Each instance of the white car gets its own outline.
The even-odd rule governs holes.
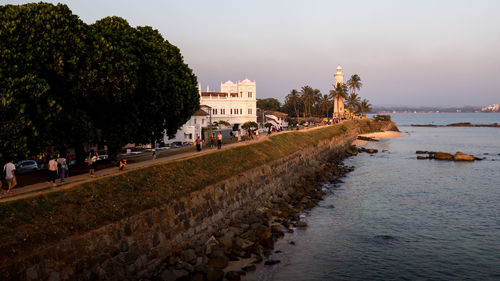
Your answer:
[[[38,170],[39,169],[38,166],[37,162],[33,160],[24,160],[17,162],[15,165],[16,168],[15,173],[18,174],[22,174]]]

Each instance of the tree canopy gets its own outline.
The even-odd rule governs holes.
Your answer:
[[[281,107],[281,105],[279,101],[277,99],[273,98],[268,98],[264,99],[257,99],[257,108],[264,110],[279,111]]]
[[[60,147],[71,144],[81,155],[84,144],[106,144],[112,153],[128,143],[147,143],[158,139],[165,133],[173,137],[177,130],[199,107],[199,97],[196,86],[197,80],[191,69],[184,63],[180,50],[163,38],[159,32],[151,27],[131,27],[125,19],[118,17],[108,17],[89,25],[82,22],[66,5],[39,3],[33,4],[0,6],[0,157],[7,158],[31,156],[51,146]]]

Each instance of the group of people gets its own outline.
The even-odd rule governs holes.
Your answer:
[[[69,169],[68,162],[67,164],[67,159],[63,156],[56,157],[54,154],[50,159],[48,163],[48,182],[49,186],[55,187],[56,185],[56,180],[59,175],[61,183],[64,182],[66,174]]]
[[[65,178],[69,169],[69,167],[65,156],[54,155],[48,155],[47,159],[48,159],[47,167],[48,173],[48,183],[49,187],[56,187],[56,179],[59,178],[61,183],[65,181]],[[3,166],[3,178],[7,186],[7,191],[3,192],[6,194],[12,195],[12,190],[17,184],[16,171],[16,167],[12,160]]]

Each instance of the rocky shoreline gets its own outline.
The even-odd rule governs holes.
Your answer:
[[[281,262],[271,257],[275,242],[287,233],[293,233],[295,228],[302,228],[307,227],[307,223],[301,218],[300,213],[305,210],[315,207],[325,194],[321,184],[327,181],[334,184],[342,183],[341,177],[355,168],[344,166],[341,157],[336,156],[321,163],[321,169],[311,175],[302,177],[300,181],[290,188],[287,194],[270,198],[268,202],[263,202],[262,207],[237,219],[226,219],[222,228],[217,232],[212,234],[207,241],[200,241],[195,245],[190,245],[166,258],[154,275],[152,280],[168,281],[173,280],[213,281],[218,280],[240,280],[248,272],[256,270],[256,265],[271,266]],[[355,150],[352,146],[349,150]]]
[[[416,154],[421,154],[416,157],[418,160],[433,159],[439,160],[458,161],[467,161],[484,160],[484,158],[475,157],[475,156],[469,154],[465,154],[460,152],[456,152],[455,154],[444,152],[424,151],[418,150],[417,149]],[[426,156],[422,156],[426,154],[428,155]]]

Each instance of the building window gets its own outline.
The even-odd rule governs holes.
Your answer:
[[[242,109],[240,107],[240,116],[242,113]]]
[[[240,95],[238,96],[242,97],[242,93],[244,92],[240,92]]]
[[[202,125],[206,124],[205,123],[205,119],[202,119]]]
[[[248,114],[251,115],[252,113],[252,109],[250,107],[248,110]]]
[[[197,119],[196,118],[193,119],[194,121],[195,126],[197,123]]]
[[[251,98],[252,96],[252,92],[248,92],[248,98]]]
[[[221,109],[221,114],[224,115],[225,113],[225,109]]]

